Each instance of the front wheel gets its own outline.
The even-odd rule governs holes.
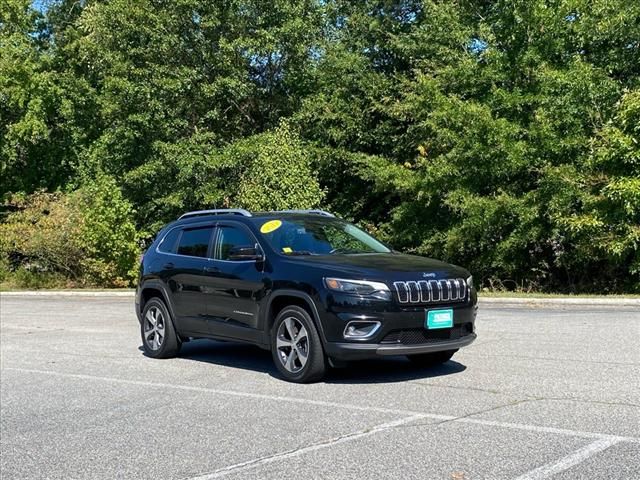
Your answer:
[[[450,350],[431,353],[411,355],[407,356],[410,361],[417,365],[422,366],[433,366],[441,364],[449,361],[452,357],[458,350]]]
[[[298,383],[307,383],[320,380],[326,372],[326,360],[319,335],[314,323],[308,312],[299,306],[290,306],[284,308],[278,315],[274,323],[271,335],[271,345],[272,355],[276,366],[280,373],[286,380]]]

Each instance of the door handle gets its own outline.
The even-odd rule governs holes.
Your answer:
[[[174,268],[174,264],[172,262],[168,262],[170,263],[167,263],[163,265],[163,269],[172,269]]]
[[[209,273],[217,273],[221,270],[217,267],[211,266],[206,266],[208,267],[204,267],[204,272]]]

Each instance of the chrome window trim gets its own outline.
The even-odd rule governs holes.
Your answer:
[[[210,223],[193,223],[195,224],[177,225],[168,230],[166,234],[164,234],[162,238],[155,248],[155,252],[162,255],[169,255],[184,258],[199,259],[208,260],[212,259],[208,255],[204,257],[194,256],[175,253],[159,251],[160,246],[171,231],[178,229],[183,229],[181,230],[189,229],[208,228],[212,228],[212,235],[210,240],[211,241],[215,235],[215,226]],[[178,246],[182,235],[182,230],[177,240],[177,244]]]

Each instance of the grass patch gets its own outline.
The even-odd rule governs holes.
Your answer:
[[[0,286],[0,291],[15,290],[60,289],[66,289],[79,286],[76,283],[71,281],[61,274],[50,272],[40,272],[28,270],[22,267],[12,272],[4,272]]]

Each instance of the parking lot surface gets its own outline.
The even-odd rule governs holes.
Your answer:
[[[324,382],[310,385],[290,384],[279,379],[269,353],[250,346],[201,340],[185,343],[179,359],[155,360],[143,356],[132,298],[0,296],[1,373],[0,378],[0,472],[3,479],[23,478],[310,479],[577,479],[640,479],[640,312],[634,306],[537,306],[498,304],[481,305],[477,322],[478,340],[438,368],[417,368],[402,357],[355,363],[344,369],[331,371]]]

